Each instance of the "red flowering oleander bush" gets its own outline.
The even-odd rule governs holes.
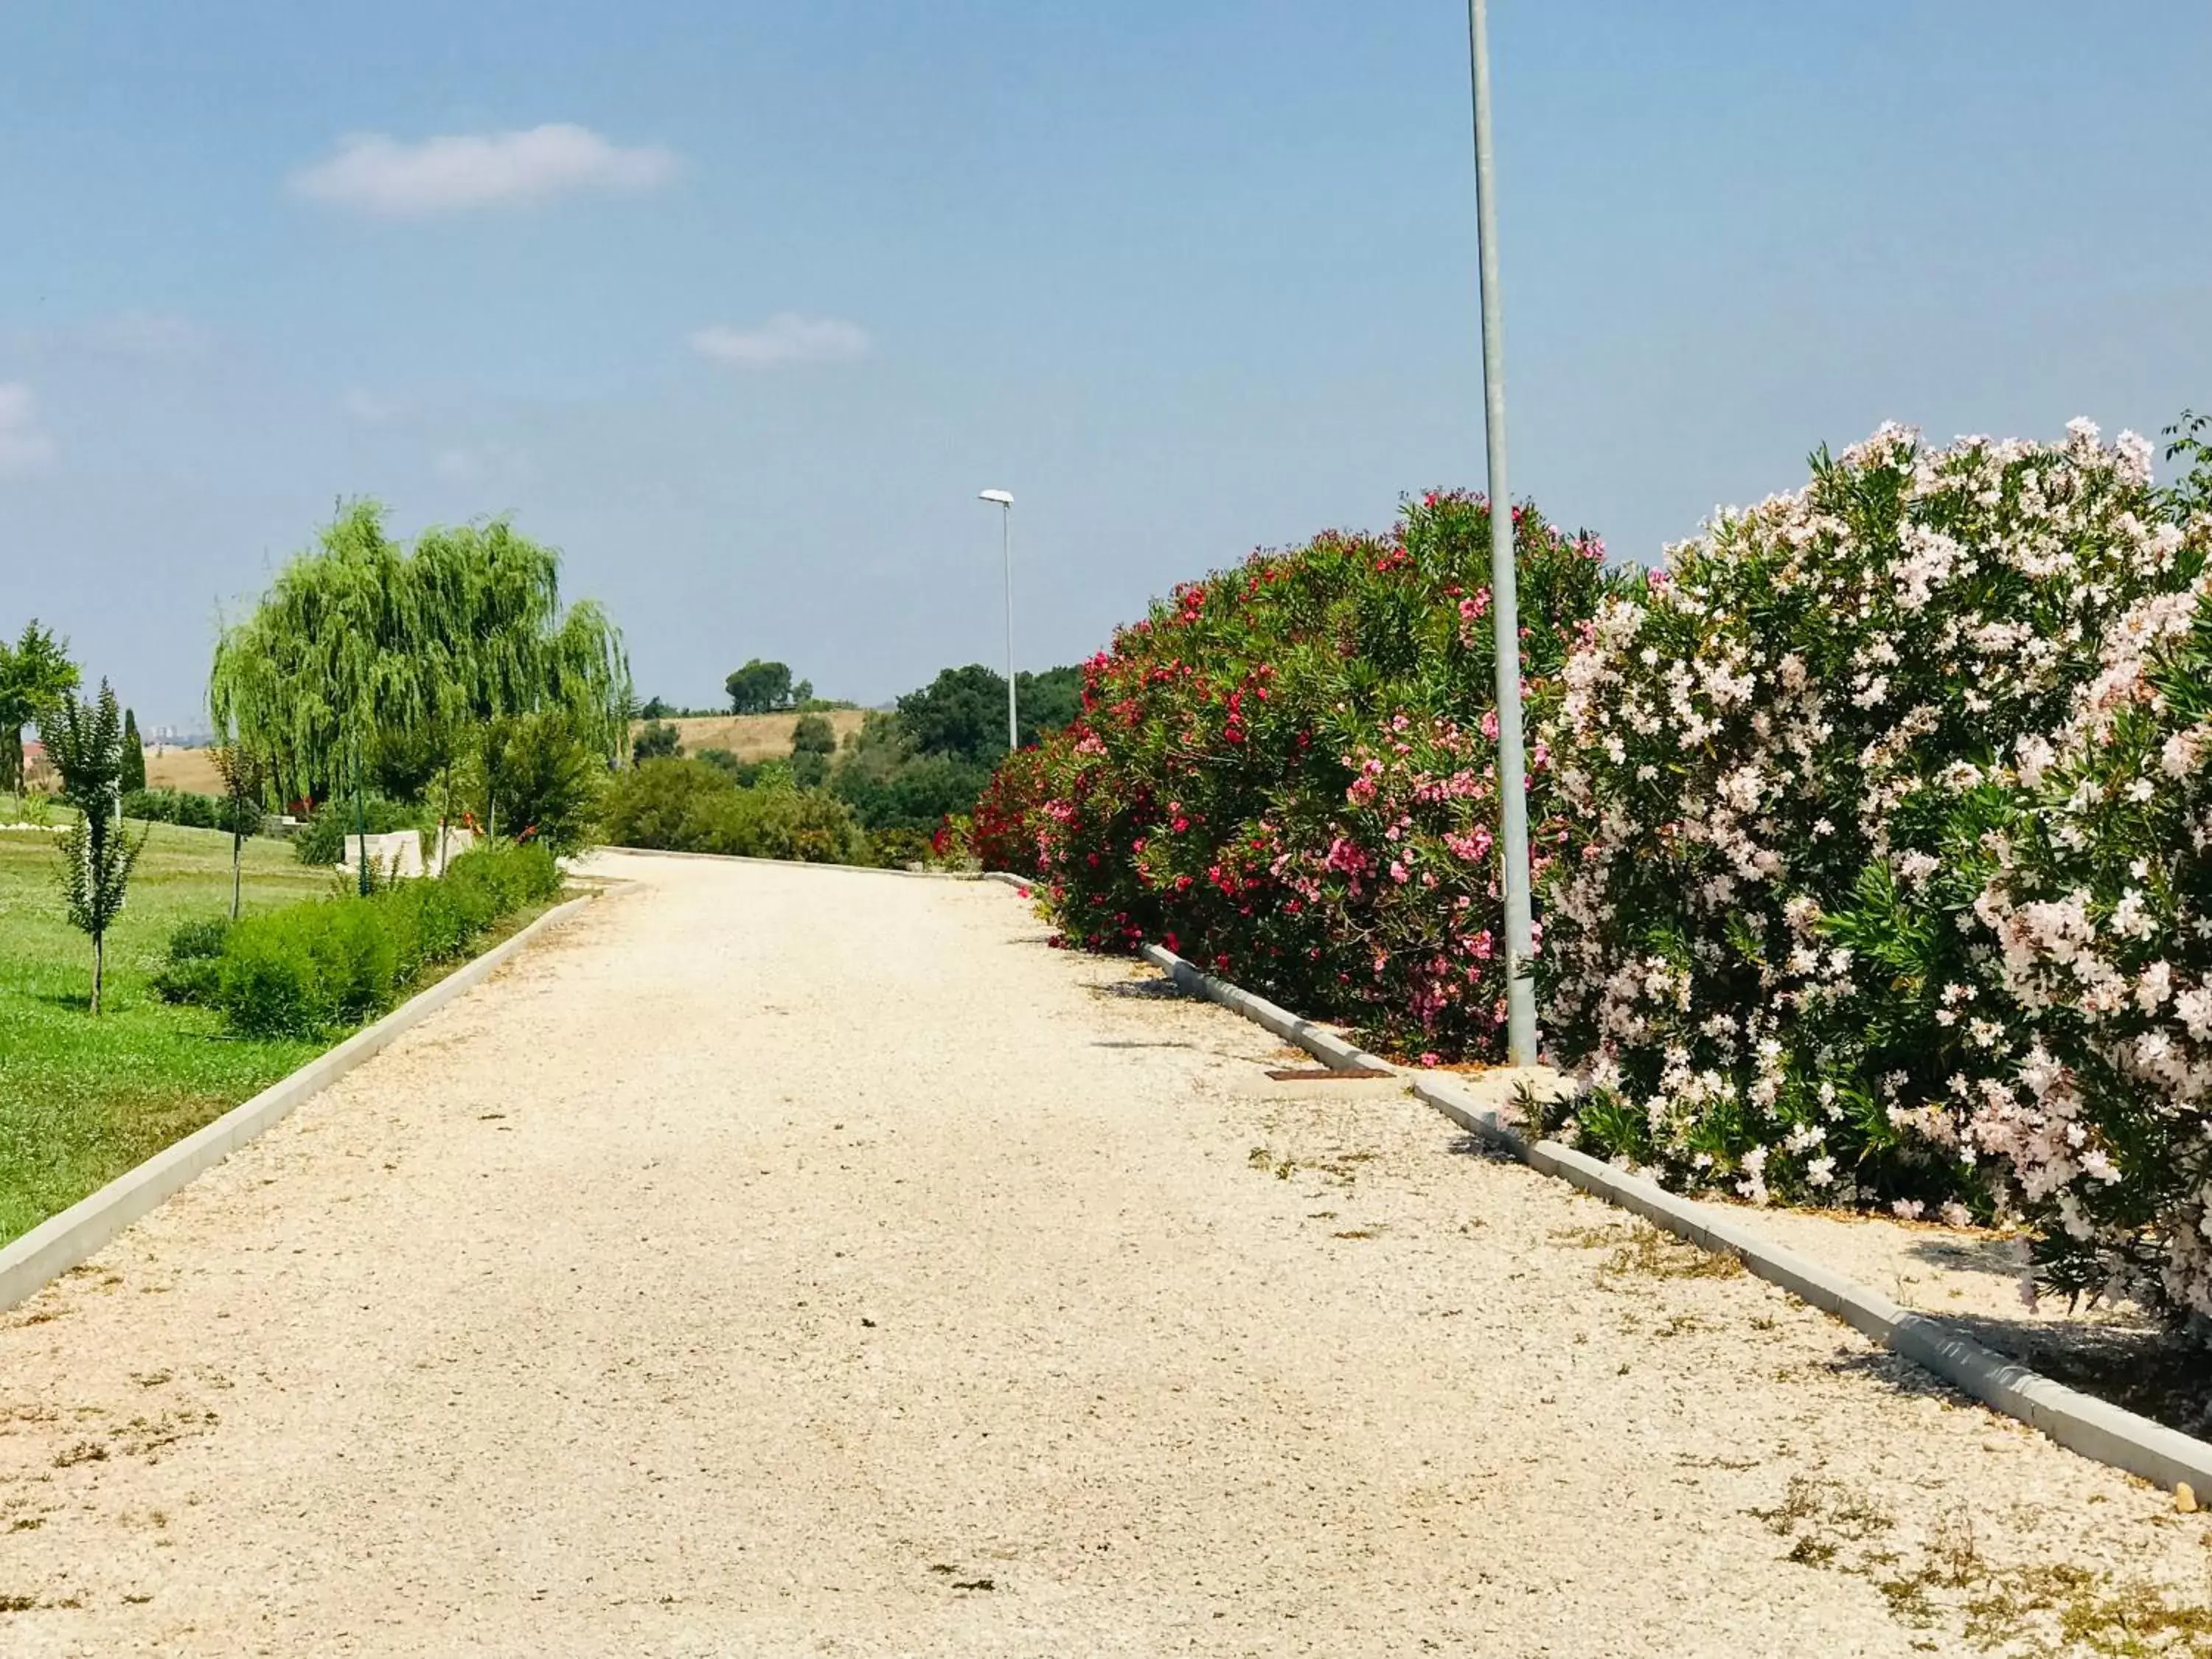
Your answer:
[[[2001,985],[2002,955],[1983,902],[1989,859],[2036,809],[2031,783],[2135,603],[2185,586],[2203,559],[2203,533],[2176,525],[2150,483],[2149,446],[2129,434],[2108,449],[2082,422],[2058,445],[1972,439],[1939,450],[1893,427],[1815,468],[1807,489],[1720,518],[1650,574],[1644,592],[1608,600],[1564,672],[1568,689],[1546,734],[1565,757],[1555,801],[1574,848],[1539,884],[1547,933],[1543,1006],[1548,1043],[1589,1085],[1564,1127],[1587,1146],[1686,1184],[1725,1187],[1752,1199],[1889,1203],[1904,1213],[2017,1211],[2049,1190],[2044,1174],[2016,1175],[2014,1131],[1965,1109],[1989,1087],[2019,1085],[2035,1026]]]
[[[1493,742],[1494,651],[1487,504],[1464,494],[1432,494],[1412,501],[1389,536],[1333,533],[1181,586],[1086,665],[1080,715],[1035,754],[1013,759],[986,801],[1009,868],[1037,871],[1047,907],[1069,944],[1114,951],[1152,939],[1309,1015],[1349,1021],[1376,1041],[1424,1055],[1492,1056],[1501,1049],[1504,1013]],[[1524,677],[1533,718],[1553,699],[1566,649],[1609,584],[1595,538],[1564,536],[1528,507],[1515,509]],[[1540,744],[1530,756],[1530,787],[1541,797],[1549,763]],[[1034,863],[1014,862],[1014,841],[1034,842]]]
[[[963,824],[953,826],[951,839],[958,841],[984,869],[1036,878],[1042,874],[1042,841],[1049,823],[1043,812],[1050,781],[1048,752],[1043,745],[1034,745],[1009,754],[998,766]],[[940,830],[940,838],[947,838],[947,830]]]

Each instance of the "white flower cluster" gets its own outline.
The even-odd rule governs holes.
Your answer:
[[[2023,792],[2069,780],[2095,814],[2151,810],[2131,777],[2116,787],[2070,757],[2140,700],[2144,665],[2195,611],[2189,581],[2203,556],[2203,526],[2175,524],[2150,486],[2148,445],[2130,434],[2108,448],[2082,421],[2057,446],[1972,437],[1936,449],[1894,425],[1815,466],[1807,489],[1719,515],[1633,593],[1607,601],[1564,671],[1565,699],[1549,730],[1565,847],[1546,883],[1547,1029],[1553,1050],[1587,1081],[1573,1127],[1586,1146],[1755,1199],[1822,1196],[1950,1213],[2061,1192],[2112,1169],[2091,1131],[2072,1133],[2067,1068],[2034,1057],[2032,1012],[2008,991],[2019,951],[2101,957],[2064,893],[1984,901],[1989,869],[2009,856]],[[2097,939],[2151,952],[2172,921],[2157,879],[2087,904]],[[2212,760],[2212,719],[2175,723],[2141,775],[2161,790]],[[2099,993],[2133,1009],[2147,991],[2098,980]],[[2212,1064],[2192,1050],[2187,1062],[2137,1054],[2137,1066]],[[2036,1175],[1991,1184],[1990,1164]]]
[[[2212,580],[2201,575],[2185,588],[2144,598],[2106,635],[2103,664],[2039,767],[2012,834],[1991,848],[1976,913],[1999,944],[1999,987],[2027,1042],[2016,1062],[1974,1080],[1956,1103],[1959,1139],[1993,1160],[2016,1200],[2045,1223],[2046,1268],[2067,1289],[2159,1302],[2212,1316]],[[2208,526],[2193,520],[2190,539],[2201,547]]]

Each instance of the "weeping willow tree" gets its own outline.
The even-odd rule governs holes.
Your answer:
[[[360,833],[365,759],[381,743],[413,742],[429,754],[442,780],[467,747],[488,754],[491,724],[505,717],[558,710],[606,760],[619,754],[632,688],[619,630],[595,603],[561,605],[558,553],[515,532],[504,520],[425,532],[410,553],[387,537],[382,507],[367,501],[346,508],[321,535],[318,547],[289,561],[251,615],[221,634],[208,694],[211,717],[224,737],[266,759],[271,781],[287,799],[319,801],[349,792]]]
[[[502,520],[427,533],[417,543],[412,566],[419,588],[447,628],[432,647],[443,667],[435,682],[440,696],[426,731],[446,781],[464,744],[472,744],[488,781],[495,785],[500,746],[493,736],[495,722],[525,714],[561,713],[590,750],[611,762],[620,755],[632,690],[619,631],[596,602],[580,601],[563,611],[559,599],[559,554],[518,534]]]

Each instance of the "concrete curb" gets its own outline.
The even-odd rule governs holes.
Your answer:
[[[2170,1488],[2185,1481],[2199,1493],[2212,1492],[2212,1445],[2046,1378],[1932,1318],[1910,1310],[1801,1255],[1758,1237],[1720,1212],[1558,1142],[1528,1140],[1449,1074],[1406,1073],[1366,1054],[1329,1031],[1203,971],[1160,946],[1146,945],[1141,953],[1184,989],[1222,1004],[1340,1069],[1381,1067],[1400,1074],[1415,1096],[1480,1139],[1532,1166],[1630,1211],[1703,1249],[1735,1255],[1750,1272],[1822,1310],[1992,1408],[2027,1424],[2075,1452]]]
[[[1147,943],[1139,948],[1144,958],[1169,975],[1182,989],[1222,1004],[1341,1070],[1370,1069],[1395,1073],[1396,1069],[1385,1060],[1364,1052],[1325,1029],[1293,1014],[1227,981],[1214,977],[1161,946]]]
[[[10,1308],[91,1255],[200,1174],[258,1136],[304,1103],[385,1048],[397,1037],[477,984],[550,928],[572,917],[593,901],[588,896],[566,902],[293,1073],[0,1249],[0,1309]]]

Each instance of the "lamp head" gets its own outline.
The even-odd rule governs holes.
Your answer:
[[[1010,508],[1013,503],[1013,498],[1011,493],[1002,489],[987,489],[979,493],[978,499]]]

